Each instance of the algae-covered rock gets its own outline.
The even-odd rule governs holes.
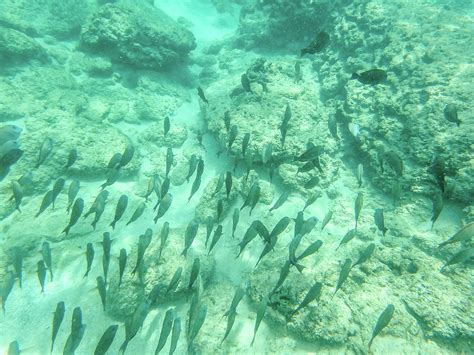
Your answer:
[[[81,31],[81,48],[102,53],[110,57],[115,62],[120,62],[141,68],[158,70],[184,61],[188,53],[196,47],[193,34],[175,22],[160,10],[144,3],[130,5],[123,4],[107,4],[102,7],[87,20]]]
[[[47,57],[46,52],[40,44],[32,38],[16,30],[8,28],[0,27],[0,61],[5,64],[12,64],[23,63],[35,59],[45,61]]]

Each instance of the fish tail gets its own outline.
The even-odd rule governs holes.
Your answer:
[[[63,231],[62,233],[65,233],[66,235],[67,236],[69,232],[70,228],[69,224],[67,227],[66,225],[66,227]]]
[[[359,74],[355,73],[352,73],[352,75],[350,79],[352,80],[357,79],[360,77]]]
[[[110,225],[113,229],[114,231],[115,227],[116,221],[113,221]]]

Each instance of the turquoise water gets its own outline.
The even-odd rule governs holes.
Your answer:
[[[30,354],[172,353],[179,354],[469,354],[474,347],[473,279],[474,189],[473,143],[474,51],[472,46],[474,4],[470,1],[269,1],[236,0],[118,1],[0,0],[0,283],[3,312],[0,316],[0,352]]]

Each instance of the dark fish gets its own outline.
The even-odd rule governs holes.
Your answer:
[[[313,162],[314,161],[308,161],[302,166],[298,168],[297,173],[297,174],[301,173],[308,172],[316,168],[316,167]]]
[[[383,154],[383,160],[387,162],[391,169],[395,172],[397,176],[401,176],[403,175],[404,167],[402,159],[400,158],[398,154],[393,151],[388,151]]]
[[[12,290],[15,282],[15,276],[13,272],[9,271],[4,275],[3,282],[1,289],[0,288],[2,299],[2,308],[5,315],[6,309],[6,304],[8,297]]]
[[[304,221],[304,216],[303,211],[299,211],[296,218],[295,217],[294,232],[294,237],[296,237],[296,235],[300,234]]]
[[[16,277],[18,277],[19,281],[20,288],[22,288],[22,279],[23,259],[23,254],[22,250],[18,247],[14,247],[12,250],[12,262]]]
[[[291,221],[291,218],[287,217],[284,217],[279,220],[270,233],[270,238],[275,238],[285,231]]]
[[[158,190],[157,194],[159,199],[161,198],[161,188],[158,175],[154,175],[149,178],[147,186],[147,190],[144,197],[145,197],[145,201],[148,201],[149,198],[154,191],[156,192]]]
[[[176,312],[173,308],[169,308],[166,312],[163,322],[161,331],[158,344],[156,350],[155,349],[155,354],[157,354],[162,350],[165,345],[171,331],[172,330],[173,322],[176,316]]]
[[[306,189],[311,189],[317,186],[320,180],[318,176],[315,176],[306,181],[305,184],[302,186]]]
[[[374,219],[376,226],[382,233],[384,237],[388,229],[385,227],[384,218],[383,209],[375,209],[374,215]]]
[[[322,52],[322,51],[329,43],[330,39],[329,34],[323,31],[320,31],[312,41],[310,42],[308,46],[302,49],[301,48],[300,55],[301,57],[306,54],[313,54]]]
[[[118,168],[109,171],[106,181],[101,185],[101,186],[102,191],[105,187],[113,185],[118,179],[120,172]]]
[[[203,157],[199,157],[196,172],[196,177],[197,177],[201,178],[204,170],[204,162],[202,158]]]
[[[356,198],[355,203],[354,209],[355,211],[355,229],[357,229],[358,221],[363,204],[363,193],[361,192],[359,192]]]
[[[313,143],[309,142],[308,142],[306,146],[306,150],[301,154],[300,155],[295,157],[295,161],[303,162],[312,161],[318,158],[321,153],[321,152],[320,148],[316,147]]]
[[[165,198],[164,197],[169,191],[170,184],[171,182],[169,177],[165,177],[161,185],[161,199]],[[160,202],[159,200],[158,202]]]
[[[235,237],[235,233],[237,226],[239,222],[240,216],[240,210],[237,208],[235,208],[233,212],[233,216],[232,218],[233,222],[232,227],[232,235],[233,239]]]
[[[252,194],[248,193],[251,198],[250,202],[250,206],[249,217],[257,204],[260,198],[261,194],[261,190],[259,185],[257,182],[255,190],[251,191]]]
[[[192,219],[189,223],[186,229],[185,234],[185,246],[182,253],[180,254],[186,257],[187,253],[187,252],[191,246],[197,234],[199,227],[199,223],[196,219]]]
[[[138,250],[137,253],[137,260],[135,268],[133,269],[132,274],[135,274],[138,269],[140,265],[143,261],[145,253],[147,249],[151,242],[152,236],[152,231],[149,227],[146,232],[143,234],[139,236]]]
[[[238,133],[238,128],[236,125],[232,125],[228,136],[228,150],[230,151],[232,147],[233,143],[234,143]]]
[[[12,341],[9,345],[8,351],[8,355],[20,355],[21,352],[18,341],[14,340],[16,341]]]
[[[309,245],[296,259],[296,261],[302,260],[303,259],[313,254],[318,251],[321,247],[323,243],[321,240],[316,240],[316,241]]]
[[[170,171],[173,164],[174,157],[173,152],[171,147],[168,147],[167,149],[166,158],[165,177],[168,177]]]
[[[462,242],[470,240],[474,234],[474,222],[472,222],[466,225],[457,232],[449,239],[446,241],[439,244],[439,248],[440,248],[446,245],[458,242]]]
[[[116,335],[116,333],[118,329],[118,325],[114,324],[116,325],[110,325],[103,334],[98,343],[95,349],[94,354],[95,355],[105,355],[110,347]]]
[[[128,203],[128,196],[126,195],[121,195],[116,206],[114,218],[110,225],[114,229],[117,222],[120,220],[124,213],[127,207]]]
[[[108,163],[107,168],[111,169],[113,168],[117,168],[120,163],[120,162],[122,159],[122,154],[120,153],[115,153],[111,158]]]
[[[145,202],[141,202],[137,207],[134,212],[131,218],[130,219],[126,224],[126,226],[130,224],[135,221],[142,216],[146,207],[146,206]]]
[[[438,218],[443,208],[443,198],[441,194],[436,194],[433,199],[432,204],[432,215],[431,220],[432,224],[431,229],[433,229],[434,224]]]
[[[52,263],[51,250],[48,242],[46,240],[42,245],[42,252],[41,250],[43,260],[49,271],[51,280],[52,282],[53,280]]]
[[[95,213],[96,213],[97,207],[100,204],[105,204],[109,195],[109,192],[106,190],[102,190],[96,197],[93,203],[88,211],[84,215],[84,219],[88,217],[90,214]]]
[[[259,220],[256,220],[252,222],[252,224],[253,228],[257,231],[261,238],[266,242],[270,242],[270,234],[267,229],[265,225]]]
[[[87,267],[86,272],[83,277],[87,277],[91,269],[92,264],[94,257],[95,252],[94,251],[93,244],[91,243],[89,243],[87,244],[86,253]]]
[[[229,314],[228,315],[227,320],[227,324],[225,334],[221,342],[221,346],[229,334],[232,329],[233,325],[235,321],[236,313],[237,312],[233,311]]]
[[[322,283],[318,282],[316,282],[310,289],[305,296],[303,300],[294,311],[290,314],[290,318],[299,311],[308,305],[315,300],[318,302],[321,294]]]
[[[458,127],[460,126],[461,122],[462,121],[458,118],[457,107],[453,104],[447,104],[444,109],[444,116],[447,121],[454,123],[456,123]]]
[[[252,222],[252,224],[247,230],[242,240],[239,244],[240,250],[236,258],[238,258],[248,244],[256,237],[258,233],[256,229],[255,230],[254,225]]]
[[[223,229],[222,225],[218,225],[215,231],[214,230],[213,238],[212,238],[208,254],[210,254],[212,250],[222,236],[222,229]]]
[[[96,226],[100,219],[105,209],[106,201],[105,199],[101,199],[99,200],[98,200],[96,205],[94,209],[95,209],[95,214],[94,219],[91,224],[91,225],[95,231]],[[107,190],[102,190],[105,191]]]
[[[56,199],[59,195],[64,187],[65,183],[65,180],[62,178],[60,178],[55,181],[55,182],[52,189],[52,206],[54,210],[54,204]]]
[[[43,198],[40,208],[35,217],[37,217],[42,213],[52,204],[53,198],[53,193],[51,190],[47,192]]]
[[[280,275],[276,285],[275,286],[270,293],[270,295],[272,294],[283,284],[287,277],[288,276],[291,264],[290,261],[286,261],[284,265],[280,271]]]
[[[242,88],[243,88],[245,92],[249,92],[252,93],[250,81],[246,73],[245,73],[241,75],[241,82]]]
[[[52,337],[51,352],[53,352],[54,344],[61,325],[64,318],[65,310],[65,305],[63,301],[61,301],[57,303],[56,309],[54,313],[52,327]]]
[[[119,169],[126,166],[132,159],[134,155],[135,151],[135,150],[134,146],[130,144],[131,145],[127,145],[116,168]]]
[[[177,288],[179,284],[181,277],[183,268],[182,267],[178,267],[178,268],[175,272],[166,290],[166,294],[170,292],[174,292]]]
[[[103,306],[103,310],[105,311],[106,305],[106,282],[102,276],[98,276],[96,279],[97,283],[97,286],[101,300]]]
[[[363,251],[360,252],[358,260],[351,266],[351,269],[355,267],[356,265],[360,265],[365,262],[370,258],[373,253],[375,249],[375,245],[374,243],[370,243]]]
[[[203,89],[200,87],[198,87],[197,90],[198,95],[201,99],[201,100],[207,104],[209,104],[209,103],[206,97],[205,96]]]
[[[368,348],[370,351],[370,348],[374,339],[389,323],[393,316],[395,308],[392,304],[389,304],[380,315],[374,328],[372,334],[371,338],[368,344]]]
[[[265,164],[269,163],[272,159],[273,147],[272,143],[268,143],[263,147],[262,154],[262,163]]]
[[[200,270],[200,260],[199,258],[195,258],[193,262],[193,263],[190,274],[190,279],[188,285],[188,289],[191,289],[195,282],[199,274]]]
[[[44,162],[50,154],[52,152],[53,146],[53,140],[50,138],[46,138],[43,142],[39,152],[38,160],[35,166],[35,168],[37,168],[44,163]]]
[[[71,227],[75,225],[79,219],[83,211],[84,205],[84,200],[81,198],[77,198],[74,203],[72,208],[70,220],[68,224],[63,231],[64,232],[65,232],[67,236],[69,232]]]
[[[232,175],[230,171],[226,172],[225,183],[226,189],[226,193],[227,199],[228,201],[229,197],[232,187]]]
[[[250,140],[251,135],[249,134],[251,133],[245,133],[245,134],[242,141],[242,156],[245,156]]]
[[[444,271],[447,266],[463,263],[474,256],[474,247],[470,247],[463,249],[451,257],[443,266],[440,270],[440,272],[444,272]]]
[[[176,349],[178,341],[180,336],[181,330],[181,318],[177,316],[174,320],[171,338],[171,343],[169,353],[169,355],[173,355],[173,354]]]
[[[317,192],[312,193],[308,198],[305,203],[305,205],[303,209],[303,211],[310,206],[315,203],[318,198],[321,197],[321,192],[319,191],[315,191]]]
[[[224,314],[224,317],[226,317],[230,315],[232,313],[236,313],[237,309],[238,306],[245,294],[245,289],[241,287],[238,287],[235,292],[229,308]]]
[[[379,69],[370,69],[370,70],[359,73],[361,74],[355,73],[353,73],[351,79],[355,79],[364,84],[376,85],[386,81],[387,77],[387,73],[385,70]]]
[[[331,220],[333,213],[332,209],[331,211],[330,209],[325,215],[325,216],[322,222],[321,231],[322,231],[329,222]]]
[[[44,293],[44,288],[46,276],[46,267],[43,260],[39,260],[37,264],[37,275],[40,283],[41,289],[41,293]]]
[[[157,223],[158,219],[162,217],[168,210],[171,205],[173,198],[171,194],[169,193],[167,193],[160,202],[159,205],[158,209],[157,214],[154,219],[155,224]]]
[[[260,302],[257,309],[256,320],[254,328],[254,332],[253,337],[251,342],[251,346],[253,346],[257,332],[259,328],[260,324],[263,319],[266,312],[266,310],[268,302],[268,298],[264,297]]]
[[[436,182],[442,193],[446,192],[445,191],[446,184],[445,179],[446,173],[445,162],[443,158],[439,155],[435,155],[428,170],[428,172],[432,174],[434,177]]]
[[[312,232],[312,231],[318,222],[319,221],[317,217],[313,216],[304,221],[301,227],[300,234],[303,236]]]
[[[76,161],[77,159],[77,150],[74,148],[69,151],[69,152],[67,161],[65,166],[63,167],[66,169],[70,168]]]
[[[197,176],[196,176],[194,181],[192,187],[189,198],[188,197],[188,202],[189,202],[195,193],[199,190],[201,182],[201,177]]]
[[[164,134],[165,138],[168,133],[170,129],[170,120],[168,116],[165,116],[164,121]]]
[[[18,139],[22,131],[22,128],[15,125],[7,124],[8,125],[4,125],[0,126],[0,145],[8,141],[14,141]]]
[[[349,275],[351,268],[351,267],[352,262],[350,258],[346,259],[341,269],[335,291],[333,295],[333,297],[342,286],[343,284],[346,280]]]
[[[125,331],[126,337],[119,350],[123,354],[127,347],[130,340],[134,338],[138,331],[142,326],[148,314],[150,308],[150,304],[146,301],[142,301],[138,306],[130,318],[126,321],[125,326]]]
[[[337,122],[335,116],[331,114],[328,118],[328,128],[331,135],[334,139],[339,140],[339,138],[337,132]]]
[[[206,237],[205,246],[206,248],[211,234],[214,227],[214,219],[212,216],[208,216],[206,220]]]
[[[103,249],[103,258],[102,258],[104,277],[105,283],[107,283],[107,280],[108,270],[110,262],[111,244],[110,234],[108,232],[104,232],[103,235],[103,239],[102,243]]]
[[[358,187],[360,188],[362,185],[363,170],[363,166],[362,164],[358,164],[357,171],[357,175]]]
[[[287,200],[290,194],[289,191],[284,191],[277,200],[274,204],[270,209],[269,212],[270,212],[277,209],[283,205]]]
[[[12,197],[15,201],[15,208],[20,212],[21,212],[20,208],[23,196],[23,193],[21,185],[16,181],[13,181],[12,184],[13,195]]]
[[[259,186],[257,181],[255,181],[250,188],[249,192],[243,204],[240,209],[241,210],[246,207],[249,206],[251,206],[252,200],[257,197],[254,197],[261,192],[256,190],[259,190]]]
[[[67,339],[66,342],[65,346],[63,350],[63,355],[74,355],[77,348],[82,340],[85,330],[86,325],[85,324],[81,324],[79,328],[76,332],[70,334]]]
[[[281,138],[281,142],[282,146],[284,146],[287,132],[290,120],[292,115],[291,108],[289,104],[287,104],[284,115],[283,120],[281,124],[279,130],[280,128]]]
[[[302,80],[302,77],[301,64],[298,60],[296,63],[295,61],[294,71],[294,75],[295,83],[297,83]]]
[[[229,111],[225,111],[223,121],[224,119],[224,123],[227,133],[228,133],[230,129],[231,120]]]
[[[127,259],[128,258],[126,249],[121,248],[123,249],[120,250],[119,259],[119,279],[118,288],[121,285],[125,268],[126,267]]]
[[[80,188],[80,184],[79,180],[75,180],[72,180],[69,186],[68,191],[68,203],[67,212],[69,213],[71,207],[75,199],[76,198]]]
[[[158,259],[160,259],[163,251],[166,245],[166,242],[168,238],[169,234],[169,222],[164,222],[164,223],[160,232],[160,249]]]
[[[198,310],[197,311],[195,319],[192,325],[189,338],[188,349],[190,348],[198,333],[204,323],[205,320],[207,315],[207,306],[203,305],[200,305]]]
[[[356,229],[352,229],[348,231],[343,238],[336,249],[337,251],[341,245],[346,244],[355,237],[356,233]]]
[[[189,163],[189,168],[188,173],[186,177],[186,179],[189,183],[189,180],[192,176],[196,170],[197,165],[198,161],[197,156],[194,154],[190,156]]]

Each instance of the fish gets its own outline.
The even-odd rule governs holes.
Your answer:
[[[197,311],[195,319],[192,325],[189,338],[188,349],[192,346],[192,344],[200,330],[205,321],[207,314],[207,306],[203,305],[200,305]]]
[[[224,116],[223,119],[225,128],[227,133],[229,132],[231,124],[231,120],[230,113],[228,110],[224,112]]]
[[[388,229],[385,227],[384,218],[383,209],[375,209],[374,216],[374,220],[376,225],[382,233],[384,237]]]
[[[76,161],[78,156],[77,154],[77,150],[74,148],[72,148],[69,152],[67,161],[64,167],[65,170],[69,169]]]
[[[444,271],[447,266],[463,263],[474,256],[474,247],[469,247],[463,249],[455,254],[440,268],[440,272],[444,272]]]
[[[199,258],[195,258],[193,262],[193,263],[190,274],[190,279],[188,285],[188,289],[191,289],[195,282],[199,274],[200,270],[200,260]]]
[[[328,210],[328,212],[326,213],[322,222],[321,231],[322,231],[332,218],[333,212],[332,210]]]
[[[271,161],[272,157],[272,153],[273,149],[272,150],[273,145],[271,143],[267,143],[263,148],[262,153],[262,163],[265,164],[269,163]]]
[[[110,159],[107,165],[107,168],[110,169],[117,168],[119,164],[122,159],[122,154],[120,153],[115,153]]]
[[[198,159],[196,155],[194,154],[190,156],[189,162],[189,166],[188,173],[186,177],[187,182],[189,182],[189,180],[192,176],[196,170]]]
[[[289,273],[290,268],[291,264],[290,261],[286,261],[284,265],[280,271],[279,279],[278,279],[277,283],[274,287],[270,293],[271,296],[278,288],[280,288],[286,279]]]
[[[12,197],[15,201],[15,207],[20,213],[21,211],[21,209],[20,208],[23,197],[23,193],[21,185],[17,181],[13,181],[12,184],[13,195]]]
[[[170,333],[171,333],[174,320],[176,316],[176,312],[174,308],[171,308],[166,311],[162,326],[158,343],[157,347],[155,351],[155,354],[157,354],[162,350],[165,345]]]
[[[235,321],[236,313],[235,311],[234,311],[230,313],[227,318],[227,324],[225,334],[221,342],[221,346],[229,334],[232,329],[233,325]]]
[[[108,173],[106,181],[101,185],[101,190],[105,189],[105,187],[113,185],[118,179],[119,175],[120,174],[119,169],[113,169]]]
[[[154,191],[159,199],[161,199],[161,182],[159,176],[155,174],[156,175],[153,175],[149,178],[147,186],[147,190],[144,197],[146,202],[149,198]]]
[[[39,151],[39,155],[35,167],[36,169],[44,163],[44,162],[48,157],[52,151],[53,147],[53,141],[50,137],[46,138],[45,139],[42,144]]]
[[[295,310],[290,313],[289,318],[293,317],[296,313],[308,305],[315,300],[319,302],[320,296],[321,295],[322,283],[320,282],[316,282],[310,289],[305,296],[303,300],[298,306]]]
[[[233,239],[235,237],[235,233],[237,226],[239,222],[240,216],[240,211],[238,208],[234,208],[232,219],[232,235]]]
[[[65,304],[63,301],[59,301],[61,302],[58,302],[53,316],[52,329],[52,331],[51,353],[53,352],[55,340],[59,331],[61,325],[63,321],[65,312]]]
[[[41,293],[44,293],[44,288],[46,276],[46,267],[43,260],[41,260],[37,262],[37,275],[40,283],[41,289]]]
[[[51,250],[48,242],[46,240],[42,245],[42,252],[41,250],[43,260],[48,270],[49,270],[51,281],[53,281],[52,263]]]
[[[436,183],[440,189],[444,195],[446,184],[445,178],[446,174],[445,160],[439,155],[435,154],[431,163],[430,167],[428,168],[428,172],[432,174],[434,176]]]
[[[199,223],[196,219],[192,219],[189,223],[186,229],[185,234],[185,246],[181,254],[186,258],[187,252],[191,246],[198,232],[199,227]]]
[[[214,219],[212,216],[208,216],[206,219],[206,235],[205,246],[206,248],[213,229],[214,227]]]
[[[247,245],[256,237],[258,233],[254,226],[254,224],[252,223],[245,233],[243,238],[242,240],[239,244],[240,250],[237,256],[235,257],[237,258],[239,257]]]
[[[164,121],[164,134],[165,138],[168,133],[170,129],[170,120],[168,116],[165,116]]]
[[[222,236],[222,229],[223,229],[222,225],[218,225],[215,231],[214,230],[213,238],[212,238],[208,254],[210,254],[212,250]]]
[[[6,153],[1,155],[0,158],[0,171],[8,171],[9,168],[13,165],[23,156],[23,152],[21,149],[17,148],[11,148],[13,149],[9,149]]]
[[[466,225],[457,232],[449,239],[439,244],[438,248],[444,247],[446,245],[458,242],[464,242],[469,240],[473,237],[474,233],[474,222],[471,222]]]
[[[287,217],[282,217],[277,223],[274,227],[270,233],[270,239],[278,237],[279,235],[285,231],[291,221],[291,218]]]
[[[138,269],[140,265],[143,261],[145,253],[147,249],[151,242],[152,236],[152,229],[148,228],[145,233],[139,236],[138,250],[137,253],[137,260],[136,265],[131,274],[135,274]]]
[[[359,192],[356,198],[354,207],[355,213],[355,229],[357,229],[358,221],[363,204],[363,193],[361,192]]]
[[[177,316],[174,320],[173,325],[171,337],[171,342],[170,346],[169,355],[173,355],[177,347],[177,344],[180,336],[181,330],[181,318]]]
[[[339,139],[337,131],[337,122],[335,116],[331,114],[331,115],[328,116],[328,129],[331,135],[334,139],[339,140]]]
[[[171,182],[169,177],[165,177],[162,183],[160,188],[161,190],[161,199],[165,198],[164,197],[169,191],[170,184]],[[161,202],[159,199],[158,203]],[[155,208],[156,210],[156,205]]]
[[[389,304],[380,315],[374,328],[372,334],[371,338],[368,344],[368,349],[370,350],[373,341],[376,336],[388,325],[392,318],[395,310],[395,307],[391,304]]]
[[[108,232],[104,232],[103,235],[103,239],[102,243],[103,249],[103,260],[102,258],[103,263],[103,267],[104,277],[105,283],[107,283],[107,278],[109,265],[110,261],[111,243],[110,235]]]
[[[341,269],[338,280],[333,297],[334,297],[337,292],[342,286],[343,284],[346,280],[352,268],[351,266],[353,261],[349,258],[347,258],[344,262]]]
[[[94,219],[91,224],[91,225],[95,231],[96,226],[100,219],[105,209],[106,201],[105,199],[100,199],[102,200],[98,200],[97,203],[95,207],[95,214]]]
[[[280,141],[282,145],[282,147],[284,146],[286,139],[286,137],[288,129],[288,125],[283,125],[283,123],[280,127],[280,131],[281,137]]]
[[[106,282],[102,276],[98,276],[96,279],[97,283],[97,286],[101,300],[103,307],[104,312],[106,308]]]
[[[63,231],[64,234],[65,232],[67,236],[68,235],[71,228],[71,227],[75,225],[79,219],[83,211],[84,207],[84,200],[81,198],[77,198],[74,203],[72,208],[70,220],[68,224]]]
[[[363,179],[362,181],[363,173],[363,166],[360,162],[357,167],[357,175],[358,187],[360,188],[362,185]]]
[[[196,177],[197,177],[201,178],[204,170],[205,165],[203,160],[201,156],[200,158],[199,156],[196,171]]]
[[[129,342],[134,338],[138,331],[142,326],[148,314],[150,308],[150,304],[146,301],[142,301],[137,307],[131,317],[126,321],[125,326],[125,331],[126,337],[119,350],[119,352],[123,354],[127,347]]]
[[[262,321],[265,315],[268,303],[268,297],[263,297],[259,304],[257,308],[256,319],[255,325],[254,328],[254,332],[253,337],[251,342],[251,346],[253,346],[256,336],[257,332]]]
[[[346,244],[355,237],[356,233],[356,229],[352,229],[348,231],[343,238],[336,249],[337,251],[341,245]]]
[[[85,324],[81,324],[79,328],[75,333],[71,333],[68,337],[65,346],[63,350],[63,355],[74,355],[77,348],[82,340],[85,330],[86,325]]]
[[[296,61],[295,63],[294,70],[294,77],[295,83],[297,83],[302,80],[302,76],[301,65],[300,61]]]
[[[277,237],[270,237],[270,239],[269,241],[265,240],[265,243],[264,248],[261,253],[255,265],[255,269],[257,267],[260,262],[263,258],[265,256],[271,251],[273,251],[277,241]]]
[[[0,290],[1,291],[2,305],[3,312],[5,315],[6,309],[6,304],[8,297],[10,294],[13,288],[15,281],[15,276],[13,272],[9,271],[4,275],[2,286]]]
[[[242,156],[244,157],[247,151],[249,144],[251,136],[250,133],[245,133],[245,134],[242,141]]]
[[[160,233],[160,249],[159,253],[158,260],[160,259],[163,251],[166,245],[166,242],[168,238],[169,234],[169,222],[164,222],[164,223],[162,226]]]
[[[19,281],[20,288],[22,288],[22,279],[23,259],[23,251],[18,247],[14,247],[11,254],[13,267],[15,272],[16,277],[18,277]]]
[[[209,103],[206,97],[202,88],[200,87],[198,87],[197,90],[198,95],[204,103],[205,102],[208,106],[209,104]]]
[[[248,93],[252,93],[250,80],[249,79],[246,73],[243,73],[241,76],[241,84],[244,91]]]
[[[126,223],[126,227],[127,226],[135,221],[142,216],[145,210],[146,206],[145,202],[141,202],[137,207],[134,212],[132,216],[128,222]]]
[[[403,174],[404,169],[404,165],[402,160],[398,154],[393,151],[388,151],[383,154],[383,160],[387,162],[391,169],[395,172],[397,176],[401,177]]]
[[[87,277],[91,269],[92,264],[94,257],[95,252],[94,251],[93,244],[89,242],[90,243],[87,243],[86,251],[86,255],[87,267],[85,275],[84,273],[84,278]]]
[[[285,190],[280,196],[274,204],[269,210],[269,212],[270,212],[279,208],[286,202],[290,194],[290,192]]]
[[[127,262],[127,260],[128,258],[126,249],[122,248],[120,251],[119,258],[119,281],[118,286],[119,288],[122,283],[122,281],[124,272]]]
[[[324,31],[320,31],[316,36],[309,44],[308,46],[300,50],[300,57],[304,56],[306,54],[314,54],[322,52],[328,45],[330,40],[328,33]]]
[[[319,157],[321,153],[321,149],[310,142],[308,142],[306,146],[306,150],[301,154],[300,155],[295,157],[293,161],[305,162],[312,161]]]
[[[94,354],[95,355],[105,355],[113,342],[114,339],[116,335],[118,329],[118,325],[117,324],[113,324],[108,327],[103,334],[100,339],[95,349]]]
[[[294,237],[296,237],[296,235],[300,234],[304,221],[304,216],[303,211],[299,211],[297,214],[296,218],[294,220],[295,224],[294,225]]]
[[[14,141],[18,139],[22,131],[21,127],[14,125],[9,124],[5,125],[0,126],[0,145],[8,141]]]
[[[245,289],[242,287],[238,287],[235,292],[229,308],[224,314],[224,317],[226,317],[230,315],[232,313],[236,313],[237,309],[237,308],[239,304],[243,298],[245,294]]]
[[[257,182],[257,184],[255,190],[254,190],[252,195],[250,195],[251,198],[250,203],[250,208],[249,215],[250,217],[253,210],[257,204],[259,200],[261,195],[261,191],[260,187]]]
[[[121,156],[121,158],[119,162],[116,167],[117,170],[128,165],[133,158],[133,157],[135,153],[135,148],[132,144],[128,144],[130,145],[127,145],[124,151]]]
[[[166,212],[168,211],[173,199],[173,196],[169,193],[167,193],[162,199],[159,204],[157,214],[154,219],[155,224],[156,224],[159,218],[163,217]]]
[[[213,196],[215,196],[222,188],[224,184],[224,173],[220,173],[218,178],[217,180],[215,189],[212,195]]]
[[[117,222],[120,220],[124,213],[127,207],[128,203],[128,196],[126,195],[121,195],[116,206],[114,218],[110,225],[114,229]]]
[[[453,104],[447,104],[444,109],[444,116],[447,121],[454,123],[459,127],[461,123],[461,121],[458,117],[457,107]]]
[[[192,295],[188,313],[188,322],[187,333],[190,334],[193,326],[194,325],[197,314],[201,305],[201,298],[202,294],[201,293],[200,284],[197,284],[198,287],[195,290]]]
[[[305,205],[302,211],[303,211],[310,206],[315,203],[318,198],[321,197],[321,192],[319,191],[315,191],[317,192],[312,193],[308,198],[305,203]]]
[[[71,182],[68,189],[68,200],[67,213],[69,213],[74,201],[76,198],[80,188],[80,181],[76,179],[75,179],[71,181]]]
[[[431,223],[432,221],[431,229],[433,229],[435,223],[439,216],[442,211],[443,207],[443,198],[441,194],[436,194],[433,199],[432,202],[432,212]]]
[[[229,132],[228,137],[228,148],[227,146],[228,151],[230,151],[234,142],[238,134],[238,128],[236,125],[232,125]]]
[[[166,290],[166,294],[168,294],[170,292],[174,292],[177,288],[179,284],[181,277],[183,269],[182,267],[178,267],[173,276]]]
[[[43,198],[40,208],[35,217],[36,218],[41,214],[52,204],[53,193],[51,190],[47,192]]]
[[[352,264],[351,269],[358,265],[360,265],[364,263],[370,258],[373,253],[375,249],[375,245],[374,243],[370,243],[364,250],[359,253],[359,257],[357,261],[356,262]]]
[[[99,192],[90,208],[84,215],[84,219],[86,218],[93,213],[96,213],[97,207],[100,203],[105,204],[109,195],[109,193],[107,190],[103,190]]]
[[[372,69],[359,73],[353,73],[351,79],[352,80],[357,80],[363,84],[376,85],[385,82],[387,79],[387,73],[386,71],[381,69],[375,68],[376,69]]]
[[[201,177],[197,176],[196,176],[194,181],[192,187],[189,198],[188,197],[188,202],[189,202],[195,193],[199,190],[201,182]]]
[[[252,185],[246,198],[243,205],[241,206],[240,210],[248,206],[251,206],[252,201],[255,199],[257,194],[259,195],[260,191],[259,190],[259,186],[257,181],[255,181]]]
[[[62,178],[60,178],[55,181],[55,182],[52,189],[52,206],[54,210],[54,204],[56,199],[59,195],[64,187],[65,183],[65,180]]]
[[[321,240],[316,240],[316,241],[309,245],[296,259],[296,261],[299,261],[313,254],[318,251],[321,247],[323,243]]]
[[[226,171],[225,184],[226,190],[226,194],[227,200],[229,200],[229,196],[232,188],[232,175],[230,171],[228,171],[227,173]]]
[[[15,340],[15,341],[10,342],[8,349],[8,355],[20,355],[21,352],[18,341]]]
[[[311,189],[317,186],[320,180],[318,176],[314,176],[304,183],[303,187],[306,189]]]
[[[174,157],[173,151],[171,147],[168,147],[167,150],[166,157],[165,176],[166,177],[168,177],[172,166],[173,165]]]
[[[252,225],[258,233],[262,239],[266,242],[270,242],[270,235],[265,225],[259,220],[256,220],[252,222]]]

